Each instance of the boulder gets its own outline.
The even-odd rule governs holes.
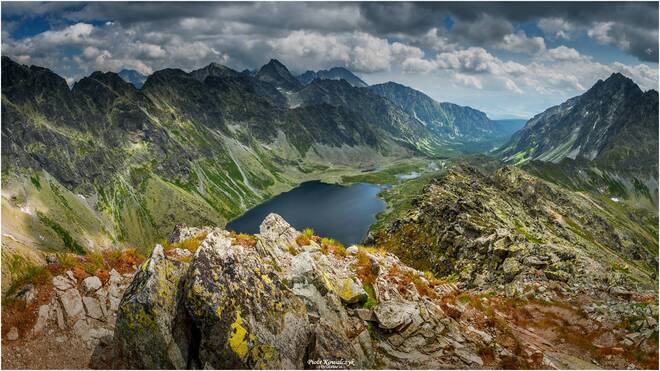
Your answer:
[[[332,368],[347,369],[357,368],[357,369],[368,368],[356,363],[361,361],[356,354],[356,350],[343,331],[337,331],[337,326],[322,317],[319,322],[315,327],[307,367],[318,369],[328,369]]]
[[[7,335],[7,339],[10,341],[14,341],[18,340],[19,336],[18,329],[15,327],[11,327],[10,330]]]
[[[344,279],[339,288],[339,295],[342,301],[347,304],[361,303],[367,300],[368,296],[366,292],[361,285],[354,280],[350,278]]]
[[[91,276],[86,278],[82,281],[82,285],[85,291],[88,292],[93,292],[101,288],[102,284],[100,279],[96,276]]]
[[[33,334],[38,334],[42,332],[45,328],[47,324],[50,310],[50,306],[48,304],[44,304],[39,307],[37,320],[35,325],[33,328]]]
[[[377,305],[374,309],[374,313],[380,328],[387,330],[392,330],[403,327],[411,323],[416,312],[420,312],[416,305],[412,303],[396,302],[385,302]]]
[[[57,294],[60,301],[64,310],[65,318],[67,324],[71,325],[75,323],[78,319],[83,318],[85,314],[84,310],[81,296],[77,289],[73,288],[70,288],[65,291],[57,291]]]
[[[192,264],[185,288],[185,304],[195,327],[199,330],[200,340],[198,355],[202,367],[219,369],[238,368],[301,369],[309,335],[307,312],[303,301],[287,289],[275,272],[273,266],[265,263],[255,249],[232,244],[228,236],[218,232],[211,232],[200,247]],[[266,219],[272,222],[270,226],[263,228],[273,241],[283,236],[296,237],[287,228],[282,229],[278,223],[280,217],[271,215]]]
[[[95,319],[99,320],[103,320],[104,316],[99,300],[95,298],[85,296],[82,299],[84,305],[88,316]]]
[[[53,277],[52,281],[53,285],[56,289],[64,291],[73,287],[74,283],[68,278],[64,276],[60,275]]]
[[[187,268],[187,264],[166,258],[162,246],[157,245],[148,260],[144,262],[135,275],[133,281],[124,294],[118,309],[115,331],[113,367],[135,369],[166,369],[185,368],[187,365],[190,334],[185,329],[189,321],[180,309],[178,294],[179,283]],[[121,276],[113,270],[110,275],[110,284],[118,284],[121,280]]]

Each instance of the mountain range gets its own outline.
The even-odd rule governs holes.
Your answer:
[[[339,80],[345,80],[354,87],[368,87],[368,84],[350,71],[341,67],[335,67],[328,70],[311,71],[310,70],[296,77],[301,83],[306,85],[318,79]]]
[[[334,77],[300,81],[280,61],[272,60],[254,73],[239,72],[215,63],[191,72],[168,68],[151,74],[140,89],[124,79],[138,75],[95,72],[68,87],[64,79],[46,68],[21,65],[4,56],[2,60],[2,120],[3,198],[4,228],[14,230],[21,247],[34,246],[49,249],[107,246],[119,241],[145,247],[162,237],[179,221],[193,225],[222,225],[254,205],[307,179],[335,180],[412,157],[442,158],[472,151],[487,152],[503,143],[521,122],[494,121],[481,111],[449,103],[439,103],[418,91],[393,82],[358,88],[344,78],[346,69],[331,69]],[[657,152],[657,134],[657,92],[641,92],[633,82],[617,74],[582,95],[533,118],[495,155],[528,166],[535,163],[540,177],[551,173],[540,168],[553,164],[537,160],[557,161],[563,157],[586,158],[592,165],[609,172],[606,181],[622,173],[615,169],[636,169],[635,178],[618,178],[617,182],[643,188],[652,200],[657,191],[657,165],[650,154]],[[586,116],[599,118],[595,124],[586,125]]]
[[[493,120],[479,110],[434,100],[423,93],[393,82],[369,86],[344,68],[295,75],[274,58],[256,71],[237,71],[217,63],[189,72],[174,68],[159,70],[145,78],[134,71],[92,73],[69,87],[66,80],[46,68],[22,65],[2,56],[2,222],[3,344],[18,345],[6,354],[18,354],[42,338],[51,350],[63,331],[69,340],[89,347],[94,368],[301,368],[335,356],[364,368],[657,368],[658,212],[658,93],[642,90],[632,81],[617,73],[582,94],[525,121]],[[227,222],[257,204],[307,181],[388,183],[378,191],[387,204],[361,245],[346,246],[309,228],[299,232],[276,213],[266,216],[255,235],[222,229]],[[315,205],[319,215],[329,218],[323,207]]]
[[[124,78],[137,75],[96,72],[78,81],[70,89],[64,79],[46,68],[21,65],[4,56],[2,62],[2,121],[3,197],[8,200],[3,224],[7,231],[13,229],[21,247],[34,246],[49,249],[61,249],[76,245],[92,248],[122,241],[138,246],[146,246],[166,234],[177,221],[195,225],[221,225],[256,204],[305,180],[323,178],[332,179],[412,156],[444,156],[459,153],[456,139],[429,127],[392,101],[365,88],[356,88],[345,80],[317,79],[306,85],[301,83],[278,61],[272,60],[254,74],[236,71],[215,63],[191,72],[175,69],[165,69],[152,73],[139,89]],[[470,113],[454,116],[455,127],[471,127],[481,125],[469,121],[486,115],[475,110],[456,106],[456,110]]]

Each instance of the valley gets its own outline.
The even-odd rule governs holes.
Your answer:
[[[657,91],[644,92],[631,80],[616,73],[579,96],[526,120],[491,120],[483,111],[437,100],[394,81],[371,86],[345,68],[305,72],[297,77],[274,58],[256,71],[237,71],[216,63],[189,72],[170,67],[143,77],[135,71],[95,72],[69,87],[64,79],[46,68],[24,65],[2,56],[2,236],[3,350],[10,346],[12,357],[3,351],[3,367],[119,368],[302,368],[316,359],[349,359],[362,368],[647,368],[658,363],[658,190]],[[58,356],[63,343],[79,346],[85,355],[69,361]]]

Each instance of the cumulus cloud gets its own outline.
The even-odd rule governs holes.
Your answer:
[[[560,46],[548,50],[542,57],[549,60],[554,61],[578,61],[583,60],[588,58],[579,53],[576,49],[560,45]]]
[[[525,32],[519,30],[518,32],[510,34],[504,36],[501,42],[497,43],[496,47],[514,52],[519,52],[529,54],[536,54],[542,52],[546,49],[545,40],[541,37],[528,37]]]
[[[575,35],[577,28],[574,24],[564,19],[556,17],[550,18],[543,18],[538,21],[538,26],[546,35],[554,37],[560,39],[572,39]]]

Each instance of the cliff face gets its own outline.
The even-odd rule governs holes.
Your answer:
[[[632,330],[615,327],[608,318],[589,318],[581,308],[549,298],[567,288],[561,284],[525,287],[524,292],[479,294],[460,290],[461,280],[455,284],[409,267],[392,254],[379,249],[353,246],[345,249],[334,241],[297,231],[277,215],[271,214],[263,222],[257,235],[239,235],[219,229],[177,227],[167,246],[157,245],[148,260],[138,269],[119,306],[114,338],[114,366],[126,368],[298,368],[508,368],[625,367],[629,361],[623,347],[637,349],[640,354],[653,356],[653,341],[645,327],[633,336],[635,342],[620,344]],[[646,357],[636,363],[644,368]]]

